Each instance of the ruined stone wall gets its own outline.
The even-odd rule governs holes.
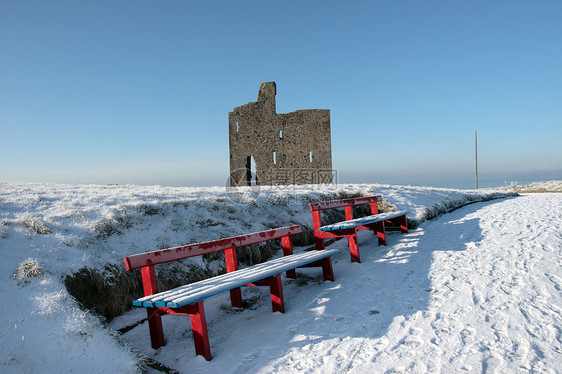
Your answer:
[[[267,185],[307,184],[332,183],[331,141],[330,128],[330,111],[318,109],[312,110],[301,110],[284,114],[277,114],[275,102],[276,88],[275,82],[263,82],[260,87],[258,101],[239,106],[229,113],[229,129],[231,186],[240,186],[249,185],[251,177],[248,172],[250,168],[250,156],[255,160],[255,172],[258,184]]]

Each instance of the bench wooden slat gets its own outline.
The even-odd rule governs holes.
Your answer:
[[[407,214],[407,211],[399,211],[395,212],[380,213],[375,215],[368,216],[340,222],[320,227],[318,231],[335,231],[348,229],[352,229],[357,227],[388,220],[402,216]]]
[[[133,301],[133,305],[147,307],[160,307],[177,308],[200,301],[223,292],[279,274],[285,271],[299,267],[333,255],[339,251],[336,249],[318,251],[314,250],[282,257],[246,268],[214,277],[156,294],[144,297],[137,300]]]
[[[299,225],[292,226],[232,237],[206,242],[171,248],[155,251],[132,255],[124,258],[125,265],[127,270],[135,269],[186,258],[219,251],[231,248],[244,246],[261,242],[268,240],[280,238],[284,236],[300,234],[302,230]]]
[[[338,208],[347,206],[351,206],[369,203],[378,202],[382,201],[382,196],[378,195],[377,196],[373,196],[357,198],[353,198],[340,200],[329,201],[310,203],[309,207],[311,211],[323,210],[324,209]]]

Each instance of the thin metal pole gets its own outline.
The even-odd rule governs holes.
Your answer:
[[[477,132],[475,129],[475,185],[477,190],[478,188],[478,158],[477,154],[478,150],[477,145]]]

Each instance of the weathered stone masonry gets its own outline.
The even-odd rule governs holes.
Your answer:
[[[307,110],[300,110],[284,114],[276,114],[276,82],[262,82],[258,95],[258,100],[238,107],[229,113],[229,131],[231,186],[243,186],[251,184],[251,158],[255,160],[255,173],[257,184],[270,185],[305,184],[332,183],[331,141],[330,128],[330,111],[321,109]]]

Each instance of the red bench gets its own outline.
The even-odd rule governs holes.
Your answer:
[[[360,262],[359,250],[357,240],[357,230],[364,229],[368,229],[373,230],[378,237],[378,241],[379,245],[386,245],[385,223],[394,223],[399,225],[402,233],[408,233],[406,211],[402,211],[383,213],[378,213],[377,202],[382,201],[382,196],[373,196],[330,201],[312,203],[308,204],[312,214],[315,241],[317,249],[324,249],[324,239],[348,236],[351,259],[352,262]],[[321,211],[326,209],[341,208],[345,208],[345,221],[340,222],[328,225],[322,226]],[[370,204],[371,215],[364,217],[353,219],[353,205]]]
[[[331,261],[331,256],[338,252],[337,250],[327,251],[309,251],[293,255],[291,236],[302,232],[299,225],[287,227],[200,243],[128,256],[123,259],[127,270],[141,269],[145,297],[133,301],[133,305],[147,308],[149,328],[152,346],[155,350],[165,344],[161,319],[161,315],[168,314],[186,315],[190,317],[196,353],[211,361],[210,347],[203,304],[203,300],[222,292],[229,291],[232,307],[242,307],[241,286],[269,286],[273,311],[285,312],[285,308],[280,274],[286,272],[287,278],[295,278],[295,269],[299,267],[322,267],[324,280],[334,280]],[[166,291],[157,293],[155,265],[224,250],[227,273]],[[239,270],[235,248],[280,238],[284,256]]]

